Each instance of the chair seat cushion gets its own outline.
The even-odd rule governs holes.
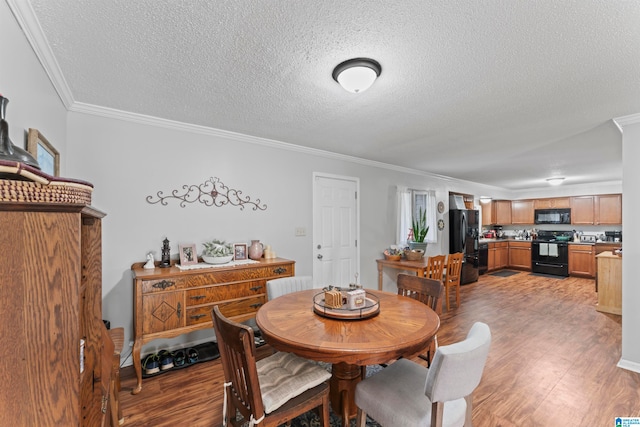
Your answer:
[[[430,426],[432,403],[424,394],[424,390],[428,369],[414,362],[404,359],[400,359],[357,385],[355,396],[355,404],[383,426]],[[443,413],[443,426],[463,426],[465,421],[466,403],[464,398],[445,403]]]
[[[266,413],[271,413],[292,398],[316,386],[330,378],[331,374],[324,368],[308,360],[286,352],[278,352],[256,363],[263,402]]]

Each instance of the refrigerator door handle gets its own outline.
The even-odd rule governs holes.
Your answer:
[[[464,212],[463,211],[461,217],[462,221],[461,236],[462,242],[461,240],[462,246],[462,252],[466,254],[466,249],[465,245],[466,245],[467,224],[466,217],[466,213]]]

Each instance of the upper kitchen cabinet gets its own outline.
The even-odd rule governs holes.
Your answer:
[[[572,224],[579,225],[620,225],[622,222],[622,198],[621,194],[614,194],[610,195],[586,196],[571,197],[571,214]]]
[[[512,202],[508,200],[498,200],[493,202],[495,211],[494,224],[507,225],[512,223],[512,216],[511,206]]]
[[[528,225],[534,223],[534,200],[512,200],[511,203],[511,224],[524,224]]]
[[[494,215],[493,210],[493,202],[491,201],[486,202],[481,200],[480,199],[480,204],[482,211],[481,210],[482,222],[482,226],[486,226],[490,225],[494,223],[493,216]]]
[[[481,201],[482,211],[482,226],[497,224],[502,225],[507,225],[511,224],[511,201],[507,200],[495,200],[497,201],[485,202]]]
[[[612,194],[610,195],[602,195],[596,196],[595,211],[595,217],[594,219],[596,224],[605,225],[617,225],[622,224],[622,194]]]
[[[534,209],[550,209],[571,208],[571,202],[569,197],[560,197],[562,198],[557,198],[535,199],[534,202]]]

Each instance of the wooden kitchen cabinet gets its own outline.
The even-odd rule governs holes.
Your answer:
[[[482,211],[482,226],[497,225],[507,225],[511,224],[511,201],[507,200],[497,200],[486,203],[481,201]]]
[[[556,198],[534,199],[534,209],[552,209],[569,208],[571,207],[570,198],[568,197],[559,197],[561,198]]]
[[[484,203],[481,199],[480,203],[482,210],[481,214],[482,218],[482,226],[488,226],[494,224],[494,214],[493,210],[494,203],[493,201],[485,202]]]
[[[511,200],[511,224],[522,224],[529,225],[534,223],[534,200]]]
[[[618,225],[622,223],[622,194],[612,194],[610,195],[584,196],[571,197],[571,214],[572,224],[579,225]]]
[[[507,200],[497,200],[493,202],[494,204],[494,224],[504,225],[508,225],[512,223],[511,212],[511,201]]]
[[[598,311],[621,315],[622,311],[621,305],[622,303],[622,257],[610,252],[604,252],[596,256],[597,262],[598,302],[596,308]]]
[[[622,194],[612,194],[610,195],[602,195],[596,196],[594,222],[597,225],[617,225],[622,224]]]
[[[143,269],[143,263],[137,263],[132,266],[134,293],[134,331],[133,364],[137,379],[137,385],[132,394],[140,393],[142,386],[141,350],[144,344],[159,338],[171,338],[193,331],[213,327],[211,313],[213,306],[218,305],[223,315],[239,322],[255,317],[256,310],[267,301],[266,282],[271,279],[293,276],[295,272],[295,261],[277,258],[275,259],[262,259],[255,263],[236,265],[228,265],[202,269],[182,270],[175,266],[167,268]]]
[[[58,203],[22,203],[0,202],[0,246],[4,258],[0,266],[0,275],[3,279],[0,318],[3,328],[1,377],[4,386],[0,392],[0,410],[3,426],[103,426],[106,421],[105,412],[108,406],[114,345],[107,335],[102,318],[102,235],[101,220],[105,215],[86,204]],[[44,194],[41,199],[34,195],[33,200],[48,200]],[[81,339],[85,345],[81,351]]]
[[[488,264],[487,269],[488,271],[501,269],[507,267],[509,262],[508,247],[508,242],[494,242],[488,243]]]
[[[509,267],[514,268],[526,270],[531,270],[531,242],[527,241],[512,241],[508,242],[509,254]]]
[[[594,245],[587,245],[569,244],[568,247],[569,261],[568,259],[569,274],[573,276],[579,276],[591,278],[595,277],[595,252]]]

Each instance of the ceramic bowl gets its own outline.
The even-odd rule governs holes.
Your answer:
[[[233,255],[231,255],[220,257],[215,257],[207,256],[203,255],[202,258],[204,262],[211,264],[224,264],[229,262],[233,259]]]

